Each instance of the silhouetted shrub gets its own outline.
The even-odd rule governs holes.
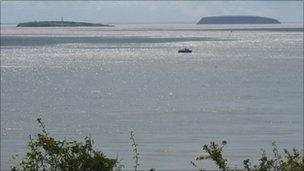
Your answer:
[[[30,151],[16,164],[12,166],[12,170],[27,170],[31,171],[46,170],[79,171],[77,170],[86,171],[102,171],[121,170],[123,166],[118,164],[118,160],[108,158],[100,151],[93,150],[92,146],[94,142],[91,138],[86,137],[84,142],[60,140],[56,140],[50,136],[46,131],[44,124],[39,117],[37,121],[42,129],[41,133],[38,133],[34,138],[30,137],[28,144]],[[262,154],[257,164],[252,166],[251,161],[247,159],[243,161],[243,168],[237,169],[231,169],[228,165],[228,160],[224,158],[222,153],[224,146],[228,143],[222,140],[221,145],[211,141],[209,145],[203,145],[203,152],[206,153],[199,156],[195,159],[196,161],[207,160],[212,160],[220,170],[227,171],[237,170],[256,171],[304,171],[304,155],[294,148],[291,154],[287,149],[284,149],[284,157],[281,156],[275,143],[272,144],[273,158],[267,157],[266,152],[263,150]],[[130,133],[130,138],[134,154],[133,158],[135,162],[134,169],[136,171],[139,165],[139,161],[138,144],[135,142],[134,133],[132,130]],[[191,161],[191,164],[200,170],[204,170],[197,166],[196,162]],[[18,161],[15,157],[14,161]]]
[[[111,159],[106,157],[103,153],[99,151],[93,150],[92,146],[94,142],[90,137],[86,137],[83,143],[75,141],[57,140],[49,136],[46,130],[43,122],[38,117],[37,121],[42,129],[42,132],[37,134],[34,138],[30,137],[28,144],[29,150],[19,163],[14,166],[12,166],[12,170],[28,170],[32,171],[43,170],[51,170],[74,171],[80,170],[87,171],[87,170],[94,171],[111,171],[117,164],[117,159]]]
[[[283,157],[280,155],[277,147],[275,143],[273,141],[272,147],[273,147],[272,151],[273,151],[274,158],[270,159],[272,158],[267,157],[266,152],[263,150],[262,154],[259,160],[258,159],[259,164],[252,166],[252,165],[249,159],[244,160],[243,163],[243,169],[230,169],[227,164],[227,159],[224,159],[222,153],[223,148],[227,143],[228,142],[224,141],[220,144],[218,144],[214,142],[210,142],[210,145],[204,145],[203,147],[203,151],[208,154],[204,155],[201,155],[196,158],[196,161],[203,160],[207,160],[209,159],[215,162],[216,166],[221,170],[225,171],[236,170],[259,171],[304,171],[304,157],[302,153],[302,155],[295,149],[293,149],[293,153],[291,153],[286,149],[284,149],[284,152],[285,156]],[[195,162],[191,161],[191,164],[200,170],[204,170],[199,168]]]

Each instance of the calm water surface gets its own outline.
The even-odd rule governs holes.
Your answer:
[[[201,151],[202,145],[214,141],[228,140],[228,144],[225,150],[225,156],[232,161],[231,166],[240,165],[245,158],[256,159],[260,154],[260,149],[263,148],[270,153],[272,141],[276,141],[279,148],[303,148],[303,32],[292,29],[270,30],[234,30],[230,28],[285,28],[292,27],[287,25],[253,26],[240,25],[232,26],[158,25],[119,25],[111,28],[28,28],[2,27],[1,34],[1,169],[9,168],[9,157],[14,154],[24,155],[29,135],[37,133],[39,129],[35,121],[36,117],[42,117],[51,135],[60,138],[81,140],[89,134],[95,141],[95,147],[103,151],[107,156],[120,158],[128,170],[133,168],[133,156],[129,138],[129,131],[134,130],[140,156],[140,169],[195,169],[189,164]],[[185,47],[192,48],[193,54],[177,54],[178,49]],[[213,164],[206,162],[202,167],[207,169],[214,168]]]

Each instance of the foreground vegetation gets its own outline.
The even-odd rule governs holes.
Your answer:
[[[114,166],[118,166],[117,159],[111,159],[106,157],[102,152],[94,150],[92,149],[93,141],[90,137],[86,137],[83,143],[81,142],[61,140],[57,140],[49,136],[42,121],[38,117],[37,121],[42,129],[41,133],[38,133],[34,138],[30,137],[30,139],[28,143],[28,147],[30,151],[26,153],[22,160],[14,166],[12,166],[12,170],[27,170],[31,171],[46,170],[61,170],[65,171],[86,170],[95,170],[104,171],[113,170]]]
[[[84,142],[57,140],[49,136],[43,123],[39,117],[37,121],[41,129],[41,133],[38,133],[34,138],[30,137],[28,144],[29,152],[20,160],[15,156],[13,156],[13,161],[16,164],[12,164],[11,170],[23,170],[30,171],[47,170],[80,171],[104,171],[121,170],[124,166],[118,163],[118,159],[107,158],[102,152],[94,150],[92,147],[94,142],[89,136],[85,138]],[[210,142],[210,145],[204,145],[202,150],[203,154],[199,156],[193,161],[190,162],[194,167],[200,171],[205,169],[198,167],[198,163],[203,160],[212,160],[218,168],[219,170],[228,171],[238,170],[255,171],[304,171],[304,155],[294,148],[292,152],[290,152],[284,148],[284,154],[282,157],[275,143],[272,144],[273,150],[273,158],[268,157],[264,150],[257,164],[253,165],[249,159],[243,160],[243,168],[233,169],[228,165],[228,160],[224,158],[222,153],[224,147],[227,143],[225,140],[220,143]],[[134,154],[133,158],[135,163],[134,166],[134,170],[136,171],[139,165],[139,160],[138,145],[135,141],[134,134],[132,130],[130,133],[130,138]]]
[[[252,165],[249,159],[243,160],[243,168],[236,169],[232,169],[232,168],[228,166],[228,160],[224,158],[222,152],[224,147],[227,143],[226,141],[222,141],[222,143],[218,144],[214,142],[210,142],[210,145],[203,145],[203,150],[206,154],[199,155],[196,159],[196,161],[206,160],[210,160],[214,161],[219,170],[228,171],[238,170],[255,171],[304,171],[304,158],[303,154],[301,154],[295,148],[291,154],[287,149],[284,149],[284,156],[281,156],[275,143],[272,144],[273,158],[267,156],[264,150],[257,164],[252,166]],[[192,165],[200,170],[204,169],[199,168],[195,162],[191,161]]]

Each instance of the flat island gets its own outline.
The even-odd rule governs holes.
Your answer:
[[[196,24],[280,24],[280,22],[278,20],[270,18],[255,16],[215,16],[211,17],[204,17]]]
[[[34,21],[32,22],[28,22],[20,23],[16,26],[19,27],[110,27],[114,25],[101,24],[99,23],[92,23],[82,22],[64,21]]]

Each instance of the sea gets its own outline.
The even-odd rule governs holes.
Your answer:
[[[303,23],[285,23],[276,25],[206,25],[184,24],[117,24],[113,27],[17,27],[13,25],[1,25],[1,169],[9,169],[14,162],[12,156],[22,158],[28,150],[27,145],[30,135],[33,137],[42,130],[35,119],[41,118],[50,136],[60,139],[83,141],[87,135],[94,140],[94,149],[101,150],[107,157],[117,158],[126,170],[133,170],[135,163],[130,132],[134,130],[134,137],[139,155],[139,169],[176,170],[195,170],[190,161],[194,162],[202,169],[216,169],[212,161],[195,161],[196,156],[206,155],[202,148],[204,144],[208,144],[212,141],[219,143],[224,140],[228,142],[223,149],[223,156],[228,159],[230,168],[241,168],[243,160],[250,159],[255,165],[263,150],[272,157],[272,143],[276,142],[279,150],[296,148],[303,153]],[[177,53],[182,48],[190,48],[193,53]]]

